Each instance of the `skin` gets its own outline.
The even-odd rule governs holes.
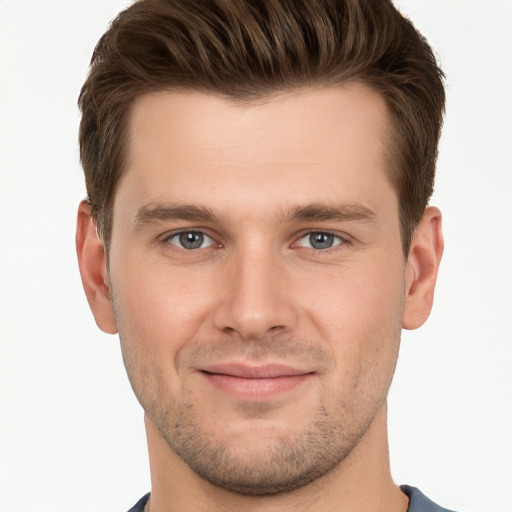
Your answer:
[[[429,207],[415,233],[407,260],[402,254],[397,196],[386,175],[386,129],[390,120],[381,96],[361,84],[348,84],[344,87],[303,90],[244,105],[211,94],[164,92],[139,97],[132,110],[127,168],[116,191],[108,271],[104,251],[86,202],[79,207],[77,246],[84,288],[100,329],[120,335],[124,359],[133,389],[145,410],[152,479],[151,511],[263,510],[267,511],[406,510],[408,501],[391,479],[387,444],[386,399],[398,355],[401,328],[418,328],[429,315],[443,245],[439,210]],[[199,246],[191,249],[188,238]]]

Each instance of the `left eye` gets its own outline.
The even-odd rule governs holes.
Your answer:
[[[328,249],[343,243],[343,239],[340,237],[328,232],[312,232],[300,238],[298,244],[303,247],[311,248],[317,250],[321,250]]]
[[[168,239],[169,243],[170,243],[184,249],[189,250],[199,249],[211,246],[215,243],[210,237],[203,233],[198,231],[185,231],[176,234],[172,236]]]

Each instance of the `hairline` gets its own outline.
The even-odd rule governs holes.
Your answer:
[[[126,173],[130,141],[130,125],[135,105],[142,97],[153,94],[176,93],[192,94],[197,92],[218,97],[226,100],[235,106],[244,107],[264,105],[270,102],[277,97],[318,89],[337,88],[343,88],[355,84],[360,84],[377,94],[384,100],[386,112],[386,119],[382,126],[383,145],[384,149],[383,154],[386,166],[385,171],[386,177],[397,195],[400,230],[400,234],[404,256],[407,257],[413,232],[416,226],[406,226],[402,210],[402,199],[398,181],[401,173],[405,172],[400,163],[399,138],[397,133],[399,121],[393,113],[387,98],[383,91],[362,74],[353,73],[344,78],[337,77],[329,79],[321,78],[279,88],[275,87],[249,94],[230,94],[214,88],[206,88],[198,86],[179,84],[138,90],[132,97],[119,120],[118,144],[120,155],[115,181],[111,190],[109,199],[99,216],[93,212],[94,221],[97,225],[99,235],[108,258],[113,227],[114,204],[117,191]]]

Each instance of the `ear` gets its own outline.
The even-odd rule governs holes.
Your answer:
[[[96,230],[96,224],[91,214],[91,206],[87,200],[83,200],[79,205],[77,221],[76,242],[76,247],[81,277],[86,296],[98,327],[103,331],[114,335],[117,331],[110,294],[109,279],[107,271],[105,250]]]
[[[405,276],[405,303],[402,324],[405,329],[415,329],[419,327],[427,320],[432,308],[434,292],[438,270],[444,247],[442,232],[442,220],[441,213],[436,207],[428,207],[414,233],[406,265]]]

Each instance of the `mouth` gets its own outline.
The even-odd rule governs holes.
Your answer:
[[[312,377],[315,373],[303,369],[277,364],[258,365],[236,364],[222,364],[204,367],[199,371],[213,387],[238,399],[253,400],[263,400],[275,397],[283,393],[288,392],[298,387]]]

